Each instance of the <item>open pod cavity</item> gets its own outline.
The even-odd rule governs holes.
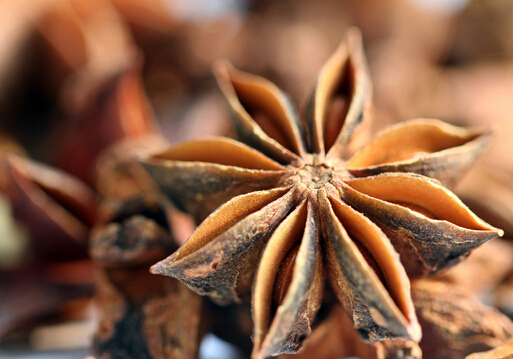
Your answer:
[[[323,293],[324,276],[318,229],[315,223],[316,219],[311,201],[305,199],[291,214],[287,216],[273,234],[266,247],[259,265],[253,292],[254,346],[252,357],[260,359],[283,353],[295,353],[300,349],[303,341],[311,331],[311,325],[320,306]]]
[[[381,132],[370,142],[353,156],[349,160],[346,165],[352,175],[359,177],[374,175],[386,172],[407,172],[420,174],[437,179],[447,186],[452,186],[455,182],[469,167],[482,152],[492,136],[490,132],[476,129],[467,129],[450,125],[438,120],[428,119],[417,119],[395,125]]]
[[[373,341],[400,337],[419,342],[421,335],[420,327],[417,321],[410,293],[410,283],[397,253],[383,232],[367,218],[333,196],[327,196],[323,191],[319,191],[319,199],[324,209],[323,218],[325,225],[325,249],[328,274],[335,293],[352,319],[356,328],[364,339]]]
[[[502,231],[495,228],[480,219],[473,213],[451,192],[434,181],[419,175],[382,174],[378,176],[349,180],[345,183],[339,182],[342,198],[367,216],[383,230],[401,256],[401,260],[409,275],[417,275],[432,273],[455,264],[467,256],[471,250],[488,240],[502,235]]]
[[[300,162],[305,150],[296,112],[293,105],[287,96],[271,82],[263,78],[237,70],[224,59],[217,63],[214,70],[219,86],[228,102],[237,134],[242,141],[258,149],[270,157],[283,164]]]
[[[346,159],[358,148],[359,144],[368,136],[370,104],[370,83],[367,66],[363,50],[361,35],[357,29],[349,29],[346,39],[326,62],[320,71],[314,91],[306,114],[309,144],[311,152],[321,154],[328,153],[328,158],[339,158]]]
[[[229,201],[214,212],[200,225],[185,244],[171,256],[152,267],[152,272],[176,277],[200,295],[208,295],[215,301],[221,304],[239,301],[241,296],[249,294],[254,274],[261,251],[263,247],[274,230],[296,202],[297,194],[294,189],[286,188],[281,188],[272,190],[256,192],[236,197]]]

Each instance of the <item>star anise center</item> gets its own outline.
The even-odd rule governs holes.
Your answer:
[[[326,187],[326,184],[332,180],[333,168],[329,167],[324,164],[319,165],[307,165],[297,170],[297,174],[298,174],[301,182],[306,185],[307,188],[312,190]]]

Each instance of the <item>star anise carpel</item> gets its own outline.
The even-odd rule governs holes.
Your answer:
[[[281,353],[295,353],[311,331],[325,291],[329,287],[336,295],[362,337],[370,341],[403,338],[420,341],[421,333],[411,298],[409,276],[430,274],[457,263],[483,242],[500,235],[501,231],[480,220],[444,185],[452,185],[482,150],[491,135],[476,129],[463,129],[435,120],[415,120],[389,128],[367,143],[371,108],[371,87],[359,31],[350,29],[346,39],[322,68],[304,117],[300,119],[288,97],[268,80],[239,71],[224,60],[215,66],[216,78],[231,110],[238,140],[218,137],[190,141],[141,159],[147,170],[173,202],[202,222],[184,245],[169,257],[152,267],[153,272],[178,278],[193,290],[221,304],[243,300],[251,295],[254,324],[254,358],[263,358]]]

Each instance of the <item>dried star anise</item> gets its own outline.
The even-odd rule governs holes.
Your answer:
[[[513,324],[510,319],[494,308],[488,307],[481,303],[475,295],[465,288],[454,284],[423,279],[412,282],[412,296],[424,334],[420,345],[425,358],[440,359],[444,358],[461,359],[473,352],[487,350],[498,347],[510,338],[513,333]]]
[[[80,180],[62,171],[11,152],[0,159],[0,192],[8,196],[15,218],[25,224],[30,231],[34,249],[41,258],[56,260],[73,260],[87,258],[87,242],[89,230],[96,220],[96,199],[94,191]]]
[[[374,343],[366,343],[359,338],[356,331],[349,327],[350,319],[340,306],[334,306],[327,315],[326,319],[315,328],[304,344],[304,348],[299,354],[279,356],[279,359],[301,359],[312,358],[325,359],[353,357],[364,359],[419,359],[423,358],[436,359],[464,359],[469,353],[496,348],[498,352],[503,352],[513,344],[507,341],[512,334],[513,324],[506,316],[495,309],[483,305],[475,295],[462,286],[429,279],[412,280],[412,296],[418,318],[422,326],[423,336],[420,343],[402,339],[386,340]]]
[[[178,278],[196,292],[223,304],[247,298],[251,292],[254,323],[254,358],[262,358],[282,353],[296,353],[310,332],[323,298],[326,279],[362,337],[370,341],[400,338],[420,341],[421,333],[411,298],[409,276],[429,274],[457,263],[483,242],[501,235],[501,231],[480,220],[451,192],[441,184],[451,185],[481,151],[490,136],[479,131],[459,128],[434,120],[416,120],[390,128],[362,147],[367,138],[370,116],[370,85],[359,32],[351,29],[346,40],[322,68],[303,123],[298,117],[286,95],[265,79],[238,71],[224,61],[216,67],[217,80],[231,108],[235,127],[241,142],[219,137],[188,142],[140,160],[165,193],[181,208],[203,221],[185,244],[171,256],[152,267],[153,272]]]
[[[93,342],[94,351],[103,358],[173,358],[190,359],[197,358],[200,341],[204,333],[202,310],[204,300],[177,280],[172,278],[151,275],[149,268],[152,264],[170,254],[177,246],[172,234],[170,219],[170,205],[168,200],[150,195],[140,195],[121,202],[112,210],[105,226],[99,226],[92,231],[90,246],[90,253],[98,270],[96,299],[100,305],[102,315]]]

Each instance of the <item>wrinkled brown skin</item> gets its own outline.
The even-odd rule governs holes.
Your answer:
[[[175,279],[152,275],[149,271],[151,264],[169,255],[177,246],[170,233],[166,200],[159,201],[150,195],[127,199],[112,215],[105,227],[96,228],[91,238],[90,253],[98,269],[97,284],[97,299],[102,314],[98,329],[93,340],[93,346],[96,352],[103,357],[144,358],[166,358],[193,359],[197,358],[200,340],[204,333],[202,321],[203,299]]]
[[[457,263],[468,256],[471,250],[502,233],[473,214],[445,185],[452,185],[480,153],[491,136],[486,132],[455,127],[436,120],[422,119],[410,121],[387,129],[368,142],[371,101],[371,87],[359,32],[351,28],[346,39],[322,67],[304,118],[300,119],[287,96],[268,80],[236,70],[224,60],[214,67],[218,83],[229,105],[239,141],[218,137],[190,141],[141,159],[142,163],[161,188],[177,206],[203,221],[185,244],[171,256],[152,267],[152,272],[177,278],[199,294],[208,296],[219,304],[239,302],[251,292],[255,344],[252,357],[257,359],[298,351],[311,332],[323,295],[324,277],[361,336],[371,342],[401,338],[418,342],[422,336],[411,297],[409,277],[432,274]],[[299,248],[285,295],[274,305],[275,283],[282,283],[280,266],[293,248]]]

